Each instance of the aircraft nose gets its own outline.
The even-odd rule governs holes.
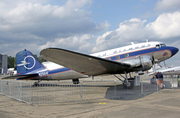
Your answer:
[[[176,54],[179,50],[178,48],[174,47],[171,48],[172,56]]]

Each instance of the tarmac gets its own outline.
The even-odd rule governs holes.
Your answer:
[[[104,98],[104,99],[91,100],[87,102],[73,103],[75,102],[61,103],[46,104],[34,105],[29,105],[7,97],[3,95],[0,95],[0,117],[3,118],[51,118],[86,118],[131,118],[129,117],[136,118],[170,118],[168,117],[175,118],[179,118],[180,116],[180,89],[178,88],[173,90],[163,89],[158,92],[159,93],[155,92],[146,96],[133,99],[133,95],[131,100],[118,99],[116,100],[108,99]]]

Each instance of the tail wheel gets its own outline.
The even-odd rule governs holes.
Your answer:
[[[39,84],[42,80],[38,80],[38,82],[34,82],[34,86],[38,86]]]
[[[39,83],[38,82],[34,82],[34,85],[35,87],[38,86]]]

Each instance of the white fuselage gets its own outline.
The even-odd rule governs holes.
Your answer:
[[[155,62],[160,62],[165,60],[171,57],[172,55],[172,54],[171,50],[162,43],[160,42],[146,42],[144,43],[134,44],[122,47],[109,50],[96,53],[92,54],[89,55],[93,56],[108,59],[114,61],[118,61],[120,62],[125,60],[128,59],[142,55],[147,55],[152,56],[153,54]],[[50,74],[52,75],[47,78],[49,79],[70,79],[81,78],[88,77],[88,76],[66,68],[60,65],[56,64],[52,62],[43,62],[44,67],[45,66],[48,71],[59,70],[61,71],[55,72],[53,73],[55,74]],[[127,62],[126,62],[124,63],[129,63]]]

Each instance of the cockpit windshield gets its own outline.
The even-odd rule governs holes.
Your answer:
[[[165,47],[167,45],[163,44],[159,44],[162,46],[160,47]]]
[[[157,48],[165,47],[167,45],[163,44],[157,44],[156,47]]]

